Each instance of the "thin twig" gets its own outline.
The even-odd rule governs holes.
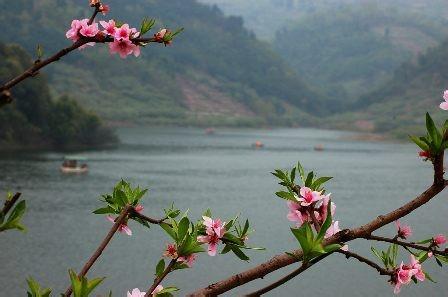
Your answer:
[[[248,294],[243,296],[249,297],[253,297],[260,296],[286,283],[287,282],[300,274],[305,271],[312,266],[332,254],[333,253],[328,253],[321,256],[315,258],[308,262],[304,262],[299,268],[293,271],[289,274],[285,276],[273,283],[265,287],[254,292]]]
[[[7,104],[11,103],[13,100],[10,90],[15,86],[29,77],[33,77],[38,74],[39,70],[50,64],[55,62],[59,60],[64,56],[86,44],[91,42],[98,43],[107,43],[115,41],[112,37],[98,34],[100,35],[93,37],[88,37],[80,36],[80,39],[74,43],[70,46],[63,49],[59,51],[55,54],[46,59],[41,61],[37,61],[30,67],[24,71],[24,72],[8,81],[0,86],[0,107]],[[139,45],[149,43],[164,43],[160,40],[156,40],[154,37],[149,38],[144,38],[138,37],[130,39],[135,44]],[[96,16],[99,12],[99,6],[97,5],[93,14],[89,21],[89,24],[93,23]]]
[[[91,25],[94,21],[97,15],[100,11],[101,2],[100,4],[100,2],[98,3],[94,6],[95,9],[93,14],[89,20],[88,23],[88,25]]]
[[[155,279],[154,283],[152,285],[146,293],[145,296],[146,297],[152,296],[152,293],[163,280],[172,270],[173,266],[176,264],[177,260],[177,257],[176,259],[172,259],[161,275]]]
[[[144,215],[136,211],[135,212],[135,208],[132,208],[131,213],[131,218],[133,217],[138,218],[149,223],[154,224],[160,225],[161,223],[165,222],[168,218],[166,217],[162,219],[155,219]]]
[[[116,219],[114,224],[110,230],[107,235],[92,255],[85,264],[82,269],[78,276],[79,277],[85,276],[90,269],[100,256],[110,242],[112,238],[119,228],[125,221],[132,207],[128,205],[122,211],[119,217]],[[70,296],[72,292],[72,287],[70,286],[66,291],[64,295],[66,297]]]
[[[444,256],[448,256],[448,251],[440,251],[436,249],[433,248],[435,247],[430,247],[408,242],[400,241],[398,239],[369,235],[367,236],[363,237],[364,239],[391,243],[399,245],[407,248],[411,248],[424,251],[432,252],[436,254]]]
[[[3,209],[1,211],[2,215],[4,216],[8,215],[7,214],[14,205],[17,202],[21,195],[22,194],[18,192],[10,199],[5,201]]]
[[[390,277],[393,273],[394,272],[383,268],[374,262],[360,255],[353,252],[341,250],[338,250],[337,252],[345,255],[347,259],[351,258],[352,257],[356,259],[360,262],[364,263],[378,271],[380,275],[390,275]]]
[[[362,238],[369,235],[380,228],[394,221],[407,215],[427,203],[443,190],[444,190],[447,184],[443,177],[444,173],[443,166],[443,152],[435,158],[433,163],[434,171],[434,177],[433,184],[425,191],[414,199],[402,206],[384,215],[379,216],[365,225],[349,230],[343,230],[323,241],[324,246],[335,243],[343,242],[347,242],[358,238]],[[268,261],[257,266],[210,285],[201,289],[195,291],[187,296],[214,296],[222,294],[235,288],[257,279],[262,278],[268,274],[298,261],[302,255],[302,250],[296,250],[292,252],[297,257],[293,257],[284,254],[275,256]]]

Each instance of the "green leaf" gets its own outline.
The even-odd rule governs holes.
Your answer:
[[[317,191],[321,185],[322,185],[333,178],[334,177],[320,177],[318,178],[312,183],[311,188],[312,189]]]
[[[297,201],[293,193],[284,191],[281,191],[274,193],[279,197],[283,199],[292,201],[297,202]]]
[[[448,258],[447,256],[437,255],[439,254],[434,254],[435,258],[439,260],[444,263],[448,264]]]
[[[178,243],[179,243],[183,240],[187,233],[190,225],[190,222],[188,218],[187,217],[183,217],[180,221],[178,227]]]
[[[244,227],[241,235],[244,236],[246,235],[249,229],[249,221],[250,220],[246,219]]]
[[[238,247],[232,246],[231,245],[231,249],[236,256],[240,259],[244,261],[248,261],[250,258],[243,252]]]
[[[372,253],[380,260],[383,261],[383,257],[380,255],[379,251],[372,246],[371,249]]]
[[[158,293],[169,293],[179,291],[179,289],[175,287],[167,287],[165,288],[161,291]]]
[[[151,30],[155,23],[155,20],[153,19],[149,19],[146,17],[145,17],[142,22],[140,32],[140,36],[142,36],[147,33],[147,32]]]
[[[25,227],[20,222],[26,210],[26,202],[23,200],[16,205],[12,211],[4,224],[0,226],[0,231],[3,231],[13,229],[17,229],[20,231],[25,231]]]
[[[310,172],[309,172],[305,181],[305,185],[306,187],[310,187],[313,181],[314,176],[314,172],[312,171]]]
[[[290,177],[290,181],[293,182],[295,181],[296,172],[296,168],[294,168],[291,170]]]
[[[88,280],[87,289],[87,293],[86,297],[102,282],[105,278],[96,278],[89,281]]]
[[[29,297],[49,297],[51,293],[51,289],[49,288],[42,289],[38,283],[32,278],[31,277],[27,279],[28,287],[29,285],[29,290],[27,293]]]
[[[296,238],[298,240],[303,252],[304,256],[304,257],[310,253],[312,246],[312,241],[309,241],[307,234],[307,230],[306,225],[309,223],[305,223],[299,228],[291,228],[291,231]]]
[[[324,251],[327,253],[331,253],[336,251],[342,248],[342,245],[338,244],[332,244],[328,245],[324,247]]]
[[[419,244],[424,244],[429,243],[433,241],[433,238],[429,238],[429,239],[422,240],[417,242]]]
[[[303,183],[305,180],[305,174],[304,169],[300,162],[298,162],[297,165],[297,169],[299,173],[300,177]]]
[[[440,149],[441,142],[442,140],[442,136],[440,132],[435,125],[433,120],[429,114],[430,113],[426,113],[426,125],[428,133],[431,138],[434,145],[437,150]]]
[[[119,190],[116,191],[116,199],[118,203],[121,207],[123,207],[128,203],[128,199],[126,195],[123,191],[119,189]]]
[[[38,61],[39,59],[40,61],[43,57],[43,49],[42,45],[38,44],[37,47],[36,52]]]
[[[410,139],[419,147],[424,151],[429,151],[429,147],[428,144],[423,141],[419,138],[415,136],[409,136]]]
[[[172,227],[166,223],[162,223],[164,222],[160,223],[160,227],[172,238],[177,242],[177,236]]]
[[[327,230],[328,230],[332,223],[331,206],[331,200],[329,200],[327,207],[327,215],[326,219],[322,225],[317,237],[316,241],[317,241],[321,242],[323,239],[325,235]]]
[[[95,214],[116,214],[116,212],[112,207],[108,206],[106,207],[100,208],[92,212]]]
[[[434,283],[438,283],[437,282],[433,280],[431,276],[427,273],[425,272],[423,272],[425,276],[425,278]]]
[[[165,263],[164,259],[161,259],[158,263],[156,267],[156,276],[159,277],[161,276],[164,271],[165,267]]]

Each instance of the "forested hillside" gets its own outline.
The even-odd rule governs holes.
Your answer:
[[[91,147],[114,143],[116,140],[113,134],[103,126],[100,120],[94,113],[88,112],[74,101],[65,97],[52,100],[46,80],[43,76],[28,80],[14,88],[14,100],[12,104],[0,108],[0,149],[20,147],[31,149],[55,147],[60,148]],[[16,45],[7,45],[0,43],[0,80],[4,81],[21,72],[33,62],[23,49]]]
[[[417,17],[412,14],[365,6],[353,6],[315,13],[278,32],[273,44],[277,52],[281,54],[300,75],[338,98],[337,104],[352,102],[362,95],[374,89],[392,77],[394,71],[403,63],[413,59],[429,47],[435,46],[448,35],[448,30],[440,23],[435,23],[421,16]]]
[[[166,47],[155,45],[144,49],[141,58],[128,58],[125,62],[116,56],[111,57],[106,47],[99,45],[71,55],[44,70],[48,75],[52,92],[58,95],[72,93],[81,104],[93,109],[108,120],[114,121],[180,124],[180,123],[205,124],[211,123],[228,125],[275,123],[288,124],[297,123],[304,124],[307,120],[306,112],[321,114],[325,112],[322,96],[309,89],[293,70],[264,43],[257,41],[254,35],[243,28],[241,18],[224,16],[220,10],[200,4],[193,0],[144,0],[126,1],[110,0],[111,12],[109,17],[128,22],[137,28],[144,16],[159,17],[157,28],[168,26],[172,28],[185,27],[185,31],[177,38],[172,46]],[[0,23],[15,25],[4,27],[0,40],[19,43],[30,52],[34,51],[37,44],[41,44],[47,54],[70,43],[64,34],[74,17],[82,18],[90,14],[85,5],[74,1],[64,0],[14,1],[0,0]]]
[[[199,0],[202,2],[216,5],[222,9],[228,15],[243,16],[246,27],[254,31],[261,39],[273,40],[277,31],[287,26],[292,22],[295,22],[301,18],[323,10],[334,10],[349,5],[361,5],[372,8],[383,8],[390,11],[398,10],[421,16],[429,17],[435,21],[446,20],[448,11],[448,2],[444,0],[372,0],[266,0]]]
[[[442,121],[444,112],[438,108],[439,103],[443,101],[442,96],[443,91],[448,88],[448,40],[437,47],[420,56],[417,61],[405,63],[395,71],[393,78],[370,93],[360,98],[354,107],[354,111],[339,115],[327,120],[326,125],[345,129],[352,127],[367,131],[385,133],[398,137],[405,137],[409,134],[416,134],[421,133],[424,126],[424,117],[421,111],[428,110],[435,118]]]

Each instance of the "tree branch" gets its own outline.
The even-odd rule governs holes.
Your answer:
[[[176,259],[172,259],[161,275],[155,279],[154,283],[152,285],[146,293],[145,296],[146,297],[152,296],[152,293],[156,288],[163,280],[172,270],[173,266],[176,264],[177,260],[177,257]]]
[[[360,262],[364,263],[378,271],[380,275],[388,275],[392,276],[394,272],[383,268],[374,262],[362,256],[352,252],[348,251],[338,250],[337,252],[345,255],[348,260],[351,256],[352,257],[356,259]]]
[[[287,282],[300,274],[305,271],[312,266],[332,254],[333,253],[328,253],[321,256],[315,258],[308,262],[304,262],[299,268],[293,271],[289,274],[285,276],[273,283],[261,289],[251,293],[250,293],[244,296],[249,297],[253,297],[260,296],[286,283]]]
[[[115,233],[117,232],[121,224],[123,224],[132,208],[132,207],[128,205],[122,211],[119,217],[116,219],[114,224],[104,239],[98,247],[94,253],[88,260],[83,267],[81,271],[78,275],[78,277],[85,276],[90,269],[100,256],[110,242]],[[66,291],[64,295],[66,297],[70,296],[72,292],[72,287],[70,286]]]
[[[17,202],[21,195],[22,194],[18,192],[10,199],[5,201],[3,209],[1,210],[1,214],[5,217],[10,210],[15,204]]]
[[[413,243],[404,242],[394,238],[390,238],[371,235],[367,235],[369,236],[361,237],[368,240],[372,240],[376,241],[385,242],[396,244],[407,248],[411,248],[424,251],[432,252],[436,254],[444,256],[448,256],[448,251],[440,251],[431,247],[421,245]]]
[[[422,206],[431,200],[445,188],[445,182],[443,178],[443,152],[434,160],[434,182],[428,189],[414,199],[399,208],[392,211],[387,214],[378,216],[377,218],[366,224],[354,229],[341,231],[322,242],[324,246],[329,244],[347,242],[358,238],[362,238],[369,235],[374,231],[392,222],[409,214],[418,208]],[[268,274],[296,262],[302,257],[302,250],[297,250],[293,252],[297,257],[292,257],[286,254],[278,255],[268,261],[248,270],[242,272],[198,290],[188,296],[214,296],[225,292],[259,278],[262,278]]]
[[[133,207],[130,214],[132,219],[132,217],[138,218],[149,223],[159,225],[164,222],[169,218],[166,217],[162,219],[155,219],[144,215],[134,210],[136,209],[134,208]]]

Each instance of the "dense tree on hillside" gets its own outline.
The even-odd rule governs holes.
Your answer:
[[[277,51],[292,65],[297,72],[329,92],[338,96],[338,103],[354,101],[361,95],[373,89],[390,78],[395,69],[404,62],[411,59],[424,50],[429,46],[433,46],[444,37],[447,31],[443,26],[434,24],[423,18],[412,15],[372,7],[354,6],[326,12],[319,12],[303,19],[278,33],[274,43]]]
[[[52,99],[45,77],[40,76],[25,82],[14,89],[14,100],[12,104],[0,109],[0,148],[5,148],[19,146],[31,148],[42,147],[54,147],[63,148],[93,146],[98,146],[115,142],[115,138],[111,132],[103,126],[98,116],[85,110],[74,101],[66,97],[62,97],[57,100]],[[0,81],[5,81],[22,72],[32,63],[30,58],[24,50],[16,45],[6,45],[0,43]]]
[[[64,59],[48,71],[51,87],[57,94],[76,93],[78,101],[110,120],[124,120],[165,123],[184,123],[196,121],[195,112],[186,94],[191,94],[195,100],[202,94],[206,101],[221,95],[243,106],[246,113],[264,122],[295,117],[296,123],[303,121],[302,112],[323,113],[326,109],[321,96],[304,84],[295,72],[265,44],[257,40],[253,34],[243,28],[242,18],[224,16],[218,8],[199,4],[195,0],[153,1],[138,0],[129,2],[111,0],[110,18],[126,19],[132,25],[138,27],[141,19],[149,14],[160,17],[159,24],[169,23],[171,27],[186,27],[176,46],[165,49],[155,48],[147,53],[142,53],[142,58],[137,61],[130,58],[126,66],[115,58],[110,58],[106,51],[91,51],[87,49]],[[66,0],[16,1],[11,6],[10,1],[0,0],[0,22],[18,24],[12,28],[6,28],[0,38],[21,44],[30,52],[34,51],[36,44],[41,43],[47,53],[62,47],[67,43],[63,34],[70,23],[69,16],[80,16],[86,11],[79,8],[75,2]],[[179,81],[197,87],[188,89]],[[127,106],[119,110],[116,105]],[[266,109],[275,112],[266,114]],[[47,37],[43,42],[41,36]],[[97,108],[100,101],[101,109]],[[104,66],[99,69],[96,65]]]

